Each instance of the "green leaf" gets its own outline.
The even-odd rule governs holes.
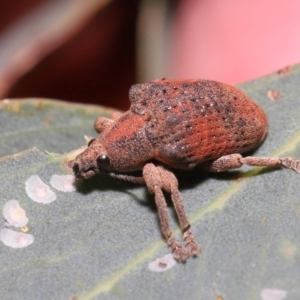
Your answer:
[[[113,111],[112,109],[107,109],[99,106],[71,104],[61,101],[54,101],[42,99],[27,99],[25,100],[5,100],[0,103],[0,140],[1,144],[0,151],[0,157],[17,153],[28,148],[36,147],[42,151],[65,153],[75,149],[84,144],[84,135],[91,135],[96,136],[93,126],[95,119],[99,116],[104,116],[109,117]]]
[[[45,151],[65,153],[84,144],[83,134],[93,135],[92,124],[97,115],[109,115],[111,111],[103,112],[101,108],[88,108],[62,103],[27,100],[2,104],[0,112],[2,155],[7,155],[34,146],[38,147],[0,159],[0,183],[1,207],[10,199],[17,199],[29,218],[28,231],[36,240],[28,247],[17,249],[0,244],[0,289],[1,299],[69,299],[74,296],[78,299],[217,299],[219,295],[225,299],[283,299],[269,296],[271,292],[287,292],[285,299],[299,299],[300,258],[300,205],[298,187],[300,175],[292,170],[244,167],[240,170],[218,174],[204,174],[198,171],[186,172],[177,172],[182,195],[195,237],[202,246],[202,252],[198,257],[190,259],[184,264],[177,264],[166,272],[156,273],[149,270],[148,263],[170,252],[161,236],[153,197],[147,193],[146,188],[101,176],[78,182],[76,191],[68,193],[53,189],[58,199],[48,204],[39,204],[30,199],[25,191],[25,181],[35,173],[48,185],[53,174],[72,174],[65,162],[74,154],[48,155]],[[300,158],[300,107],[298,98],[300,94],[300,66],[295,66],[288,75],[275,74],[241,85],[242,89],[262,106],[269,118],[269,131],[267,139],[254,155],[261,156],[279,155]],[[170,204],[171,223],[175,235],[180,239],[180,233],[173,209]],[[270,90],[280,92],[281,98],[275,101],[270,100]],[[2,229],[6,227],[3,218]]]

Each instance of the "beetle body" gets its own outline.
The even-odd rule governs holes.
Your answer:
[[[96,172],[101,171],[95,162],[99,155],[104,154],[109,158],[110,164],[105,170],[112,172],[129,172],[142,169],[145,164],[150,161],[158,161],[171,168],[184,169],[190,169],[206,161],[212,160],[233,153],[243,153],[255,148],[264,140],[267,130],[267,117],[259,106],[239,90],[228,85],[208,80],[184,80],[172,81],[163,80],[142,84],[137,84],[131,87],[129,94],[132,105],[130,109],[114,121],[98,129],[101,134],[90,146],[90,150],[82,154],[84,158],[77,161],[85,166],[80,166],[81,174],[85,178],[85,170]]]
[[[149,191],[154,194],[161,225],[162,234],[166,238],[176,260],[183,262],[189,257],[199,253],[200,249],[190,229],[178,187],[178,181],[170,169],[183,169],[187,170],[197,167],[213,172],[218,172],[240,167],[244,164],[255,166],[279,166],[293,169],[300,173],[300,161],[289,158],[277,158],[242,157],[241,153],[249,151],[261,144],[267,134],[267,119],[265,114],[259,106],[238,89],[225,84],[207,80],[159,80],[148,83],[133,85],[129,93],[131,108],[123,114],[116,114],[110,119],[99,117],[95,123],[95,129],[100,134],[97,138],[90,141],[86,150],[77,156],[72,163],[74,173],[77,178],[88,178],[97,173],[106,173],[113,177],[137,183],[143,183],[147,185]],[[162,190],[170,193],[183,232],[184,248],[172,236],[168,221],[167,206]],[[136,177],[127,173],[142,169],[142,177]]]

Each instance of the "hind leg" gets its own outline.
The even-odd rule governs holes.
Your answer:
[[[232,169],[236,168],[240,168],[244,164],[252,166],[260,166],[279,167],[283,167],[294,170],[300,173],[300,160],[295,160],[291,158],[287,157],[282,158],[274,157],[257,157],[251,156],[243,157],[239,154],[233,154],[229,155],[223,156],[213,161],[205,162],[197,166],[200,168],[210,172],[221,172]]]

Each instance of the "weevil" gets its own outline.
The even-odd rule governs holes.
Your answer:
[[[275,166],[289,168],[300,173],[300,161],[290,158],[241,156],[245,153],[259,146],[265,138],[267,133],[267,118],[261,107],[238,89],[229,85],[209,80],[169,80],[164,79],[142,84],[134,84],[129,91],[131,106],[127,112],[114,114],[111,119],[100,117],[96,120],[94,126],[100,136],[90,141],[86,150],[77,156],[72,165],[74,173],[77,178],[89,178],[97,173],[105,173],[112,177],[146,185],[150,193],[154,194],[162,234],[171,250],[175,259],[180,262],[184,262],[190,257],[200,253],[200,247],[192,233],[178,186],[178,182],[172,171],[173,169],[190,170],[194,168],[211,172],[221,172],[240,167],[244,164],[252,166]],[[172,236],[169,224],[167,206],[163,191],[170,193],[183,235],[184,247]],[[136,176],[131,172],[141,170],[142,176]]]

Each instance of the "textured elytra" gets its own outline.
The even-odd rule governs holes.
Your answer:
[[[259,106],[238,89],[222,83],[206,80],[183,80],[173,81],[162,80],[143,84],[137,84],[132,87],[129,94],[132,103],[131,111],[137,114],[146,115],[148,119],[145,129],[147,137],[155,150],[157,160],[173,167],[182,168],[191,168],[204,161],[211,160],[229,154],[246,152],[258,146],[264,140],[267,130],[267,117]]]

